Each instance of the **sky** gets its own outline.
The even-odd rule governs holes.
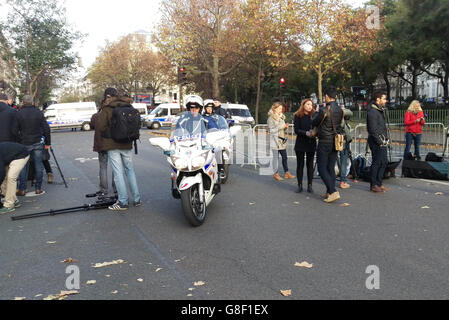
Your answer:
[[[150,33],[157,24],[159,19],[159,6],[160,0],[59,0],[65,4],[67,20],[74,29],[87,34],[82,43],[78,44],[74,49],[80,55],[83,67],[88,68],[95,60],[101,49],[106,44],[106,40],[115,41],[128,34],[143,30]],[[359,7],[368,0],[345,0],[343,1],[355,7]],[[0,19],[4,20],[6,12],[1,5],[0,10]]]

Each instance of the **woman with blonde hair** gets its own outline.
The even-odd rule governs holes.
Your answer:
[[[316,138],[312,133],[312,118],[315,112],[312,100],[310,99],[303,100],[299,109],[295,114],[294,119],[294,130],[297,136],[295,147],[295,150],[297,158],[297,172],[298,188],[296,192],[300,194],[303,190],[302,181],[303,183],[303,177],[304,165],[306,161],[308,184],[307,192],[313,193],[312,187],[314,167],[314,161],[317,143]]]
[[[290,125],[285,123],[285,116],[283,113],[284,105],[280,102],[275,102],[272,107],[268,114],[268,118],[267,122],[270,135],[270,145],[272,149],[273,153],[273,163],[274,179],[278,181],[284,180],[278,173],[279,169],[278,167],[279,157],[279,153],[282,157],[282,163],[285,175],[284,176],[285,179],[292,179],[296,178],[288,172],[287,144],[287,130]]]
[[[422,133],[422,129],[425,124],[425,118],[419,101],[415,100],[411,102],[411,103],[408,109],[405,114],[404,122],[406,127],[406,146],[404,152],[404,160],[408,160],[411,148],[412,141],[414,144],[415,151],[414,149],[416,159],[420,160],[420,148]]]

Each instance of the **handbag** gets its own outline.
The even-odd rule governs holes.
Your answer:
[[[334,142],[335,150],[338,151],[343,151],[345,141],[345,137],[344,134],[338,134],[337,132],[334,124],[332,111],[330,105],[329,107],[331,121],[334,133],[335,133]]]

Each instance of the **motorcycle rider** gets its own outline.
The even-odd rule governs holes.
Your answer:
[[[202,98],[196,95],[191,95],[186,97],[185,104],[187,111],[188,116],[188,120],[186,126],[192,126],[191,128],[187,127],[184,128],[189,129],[189,132],[196,132],[197,125],[200,124],[201,135],[203,136],[205,135],[206,125],[207,125],[205,120],[201,114],[203,106],[203,102]],[[181,116],[176,125],[176,130],[182,127],[186,121],[185,117]]]

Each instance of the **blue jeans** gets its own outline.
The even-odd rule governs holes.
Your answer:
[[[282,160],[282,164],[284,172],[284,174],[288,172],[289,171],[288,164],[288,160],[287,151],[285,150],[272,150],[273,152],[273,169],[274,173],[279,173],[279,153],[281,156]]]
[[[37,144],[29,145],[25,146],[30,153],[30,157],[33,161],[35,170],[35,179],[36,181],[35,186],[35,190],[42,190],[43,172],[44,168],[42,160],[44,148],[43,144],[39,143],[35,143]],[[19,190],[24,192],[27,188],[28,170],[30,162],[29,160],[21,172],[19,176]]]
[[[422,134],[418,134],[406,133],[406,137],[405,135],[406,141],[406,146],[404,152],[404,159],[406,158],[406,154],[410,152],[412,141],[414,144],[415,152],[415,156],[418,157],[420,157],[420,146],[421,142]]]
[[[339,153],[340,159],[339,165],[340,175],[340,180],[341,182],[345,182],[347,181],[348,171],[348,164],[350,152],[350,143],[345,142],[345,144],[343,150]]]
[[[141,201],[140,195],[135,174],[132,161],[132,150],[117,150],[108,150],[108,155],[109,161],[112,167],[114,177],[114,181],[117,189],[118,195],[118,201],[123,205],[128,205],[128,194],[124,174],[127,177],[129,184],[134,203],[137,203]]]
[[[319,174],[321,178],[326,186],[327,192],[328,194],[332,194],[336,192],[335,182],[336,182],[335,166],[337,159],[338,152],[335,149],[334,144],[327,144],[319,143],[317,149],[317,163]]]

